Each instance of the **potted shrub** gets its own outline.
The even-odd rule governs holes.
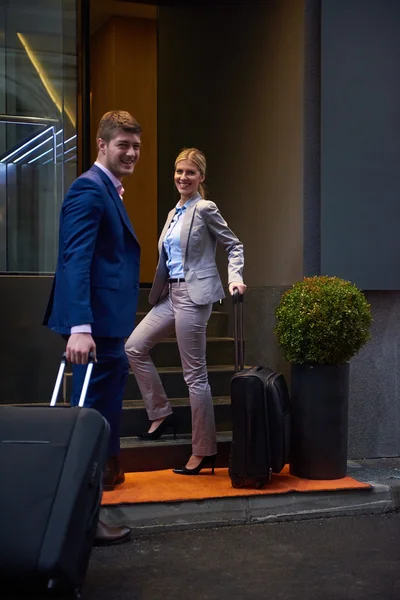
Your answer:
[[[293,475],[311,479],[337,479],[345,476],[347,464],[349,372],[349,361],[370,338],[371,311],[363,293],[351,283],[337,277],[317,276],[305,278],[283,294],[277,309],[275,333],[286,359],[291,363],[291,403],[292,423],[290,471]]]

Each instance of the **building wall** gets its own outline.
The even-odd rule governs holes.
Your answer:
[[[4,159],[0,174],[0,403],[48,401],[64,345],[60,337],[41,326],[53,279],[45,274],[54,272],[57,255],[58,215],[65,191],[76,176],[77,163],[76,142],[77,59],[76,55],[77,37],[76,3],[72,0],[38,0],[34,3],[22,0],[12,3],[0,0],[0,113],[20,117],[20,123],[2,117],[0,124],[0,156]],[[35,135],[47,130],[44,119],[51,119],[57,133],[56,141]],[[28,124],[30,116],[44,125],[39,127]],[[15,151],[19,152],[8,159],[4,156]]]
[[[353,249],[374,233],[365,226],[372,212],[381,211],[376,190],[384,189],[382,171],[386,149],[391,157],[397,145],[395,134],[396,112],[382,113],[382,119],[392,119],[393,127],[371,128],[365,123],[372,146],[380,148],[379,169],[374,170],[357,128],[347,126],[369,115],[378,98],[382,100],[382,111],[386,111],[388,86],[397,89],[395,46],[399,37],[393,35],[399,7],[389,2],[365,1],[308,0],[304,2],[287,0],[262,6],[238,7],[229,22],[224,21],[224,8],[214,11],[210,23],[206,13],[187,8],[163,8],[160,12],[159,36],[160,146],[164,149],[159,159],[159,227],[174,201],[172,171],[174,158],[182,146],[197,145],[207,153],[209,171],[208,178],[210,197],[216,201],[229,223],[244,243],[246,259],[245,279],[249,286],[245,304],[245,321],[248,364],[266,364],[283,371],[290,380],[290,370],[277,347],[273,333],[275,308],[284,289],[304,275],[321,274],[332,238],[327,224],[328,204],[333,215],[336,203],[338,211],[331,225],[340,231],[329,252],[343,261],[345,256],[341,248],[342,231],[347,232],[346,205],[361,218],[353,223],[350,237]],[[349,457],[354,458],[398,455],[400,451],[400,423],[398,337],[397,321],[400,308],[400,297],[397,292],[369,291],[367,295],[373,314],[372,339],[351,362],[349,424]],[[379,259],[387,253],[392,255],[387,275],[394,276],[397,237],[391,234],[385,239],[381,236]],[[335,175],[335,169],[342,168],[347,144],[362,153],[354,156],[355,169],[350,173],[351,187],[346,190],[346,171]],[[351,104],[339,107],[346,112],[347,123],[337,119],[335,100],[346,94],[349,81],[353,82]],[[385,166],[392,204],[398,175],[395,160]],[[363,207],[351,191],[358,180],[361,190],[371,185],[375,191]],[[374,88],[381,64],[382,72],[392,76],[380,95]],[[352,60],[345,63],[341,45],[344,39],[349,49],[353,40],[356,44]],[[201,37],[207,31],[206,44],[192,46],[189,53],[182,53],[182,47]],[[380,57],[371,62],[363,60],[363,49],[368,47],[369,56]],[[342,140],[334,153],[329,143],[331,137]],[[380,215],[381,221],[397,214],[395,209]],[[377,10],[379,14],[378,29],[371,27]],[[370,102],[359,115],[356,108]],[[366,84],[375,94],[364,94]],[[344,275],[333,267],[329,274]],[[360,271],[365,267],[358,253]],[[241,45],[242,36],[251,42]],[[336,86],[334,97],[327,92]],[[356,87],[361,76],[364,85]]]
[[[208,178],[210,197],[216,201],[230,225],[243,241],[246,255],[245,280],[249,287],[246,302],[247,360],[251,363],[269,364],[288,372],[273,336],[273,312],[283,289],[302,275],[302,100],[304,24],[303,0],[275,0],[265,5],[247,2],[230,8],[230,19],[226,18],[226,6],[202,7],[160,7],[158,24],[158,115],[154,114],[155,80],[155,21],[113,17],[96,30],[92,40],[92,134],[102,113],[116,106],[130,110],[143,125],[143,154],[134,176],[126,184],[125,201],[144,248],[142,281],[150,280],[154,271],[156,244],[155,224],[157,217],[154,195],[158,189],[159,227],[176,200],[172,176],[175,156],[183,146],[194,145],[206,151],[209,167]],[[8,293],[15,317],[3,330],[5,344],[14,331],[11,357],[15,355],[20,333],[29,351],[36,344],[38,351],[33,361],[28,363],[25,352],[21,361],[13,361],[13,376],[3,381],[3,395],[11,401],[26,401],[28,390],[33,402],[48,397],[62,341],[40,326],[51,282],[50,278],[12,280],[0,280],[1,292]],[[28,320],[24,313],[24,298],[30,288],[36,297]],[[221,270],[226,283],[226,258],[220,255]],[[155,166],[156,141],[158,145],[158,179]],[[21,374],[26,370],[28,383],[22,384]]]
[[[142,126],[142,154],[133,176],[124,179],[124,202],[142,247],[140,281],[144,283],[152,282],[157,260],[157,94],[157,24],[155,19],[114,16],[108,20],[92,35],[91,44],[91,114],[92,160],[97,156],[95,140],[97,125],[102,115],[109,110],[120,109],[130,111]]]
[[[334,119],[336,113],[326,109],[332,102],[321,87],[321,67],[325,78],[336,74],[335,53],[340,51],[339,39],[351,39],[352,28],[357,25],[357,40],[364,31],[363,44],[374,44],[388,48],[386,37],[390,13],[396,23],[397,7],[388,0],[342,2],[333,0],[277,0],[264,5],[252,4],[231,8],[230,19],[226,19],[226,7],[214,6],[212,10],[182,7],[160,7],[158,60],[158,230],[176,199],[172,177],[174,160],[181,147],[195,145],[204,150],[208,159],[208,179],[210,198],[216,201],[232,228],[244,242],[246,259],[245,280],[249,287],[245,302],[247,357],[248,364],[266,364],[291,375],[273,336],[274,311],[283,290],[303,276],[321,273],[321,250],[326,239],[320,222],[327,187],[321,187],[321,163],[332,172],[341,156],[324,150],[321,116]],[[351,458],[399,455],[400,451],[399,351],[400,295],[398,291],[368,290],[366,295],[373,312],[372,339],[351,362],[350,379],[349,452]],[[0,293],[3,316],[0,329],[2,356],[1,401],[40,401],[49,397],[63,341],[40,325],[52,278],[0,277]],[[371,31],[370,24],[378,5],[384,11],[386,24]],[[359,178],[371,181],[371,163],[361,159],[358,163]],[[375,70],[362,60],[363,79],[373,86]],[[321,20],[333,6],[336,16],[321,31]],[[381,242],[397,257],[391,236]],[[337,81],[337,96],[348,79],[341,76]],[[390,177],[395,182],[397,164],[392,161]],[[226,258],[219,257],[222,273],[226,273]],[[369,101],[360,88],[359,104]],[[392,133],[387,128],[378,136],[387,135],[393,144]],[[377,170],[373,183],[376,187],[382,180]],[[353,231],[354,241],[360,232],[356,226]],[[395,78],[390,83],[395,90],[398,84]],[[330,61],[324,60],[325,51],[330,53]]]
[[[373,319],[371,340],[351,362],[350,373],[349,436],[349,454],[351,458],[395,456],[400,454],[400,388],[398,380],[400,365],[398,346],[399,334],[400,293],[396,291],[399,274],[397,222],[398,206],[398,144],[396,128],[400,113],[395,100],[399,84],[397,75],[400,64],[399,53],[399,5],[388,0],[306,0],[306,48],[304,146],[304,274],[309,275],[325,273],[349,278],[367,291],[366,296],[371,305]]]
[[[373,316],[372,331],[372,339],[351,362],[350,373],[349,439],[349,453],[351,457],[381,457],[400,456],[400,387],[399,383],[400,363],[399,343],[400,337],[400,293],[395,291],[375,291],[366,293],[367,300],[370,302]]]
[[[0,404],[19,403],[49,403],[51,396],[62,354],[65,350],[65,343],[61,337],[42,325],[43,320],[52,285],[53,277],[47,276],[0,276],[0,294],[1,302],[0,325]]]
[[[303,166],[302,161],[303,133],[304,5],[303,0],[276,0],[266,3],[244,3],[231,8],[227,19],[227,6],[215,5],[211,11],[200,7],[159,7],[159,108],[159,229],[175,201],[172,178],[175,157],[183,146],[197,146],[207,155],[209,197],[216,202],[231,227],[243,242],[245,250],[245,281],[249,287],[245,305],[246,323],[247,361],[251,363],[266,363],[286,370],[272,332],[274,311],[282,290],[302,276],[303,218]],[[219,253],[220,270],[226,282],[226,258]]]
[[[399,191],[400,187],[400,138],[399,134],[400,114],[399,100],[400,88],[399,72],[400,66],[400,3],[392,0],[322,0],[321,33],[321,268],[323,273],[337,275],[353,281],[364,290],[400,290],[400,270],[397,265],[400,252],[400,237],[397,232],[400,215]]]

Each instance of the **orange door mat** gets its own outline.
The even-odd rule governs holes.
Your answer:
[[[182,476],[175,474],[170,470],[131,473],[127,473],[125,483],[117,487],[113,492],[103,492],[102,505],[184,501],[226,497],[280,494],[292,492],[306,492],[339,491],[357,489],[371,489],[370,485],[356,480],[350,477],[333,480],[315,480],[301,479],[291,475],[287,465],[281,473],[272,477],[272,483],[259,490],[252,488],[237,489],[233,488],[226,468],[217,468],[214,475],[209,474],[208,470],[197,476]]]

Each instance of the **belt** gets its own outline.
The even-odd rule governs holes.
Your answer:
[[[176,283],[185,282],[185,278],[169,278],[168,282],[171,283]]]

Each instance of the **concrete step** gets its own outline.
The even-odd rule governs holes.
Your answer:
[[[183,377],[183,372],[181,367],[163,367],[158,370],[160,377],[168,398],[188,398],[188,389]],[[230,393],[230,383],[234,373],[234,365],[212,365],[208,367],[208,372],[212,395],[216,397],[228,396]],[[124,400],[137,400],[142,398],[134,375],[130,372],[126,387]],[[71,372],[65,375],[64,397],[69,400],[71,394],[72,380]]]
[[[166,435],[159,440],[153,441],[141,440],[135,437],[129,437],[121,438],[121,453],[120,458],[122,466],[126,472],[153,471],[167,469],[179,468],[185,465],[191,454],[191,437],[188,435],[178,435],[175,441],[172,435]],[[230,446],[232,437],[231,432],[221,432],[217,434],[217,443],[218,451],[216,463],[216,467],[227,467],[229,463]]]
[[[234,339],[226,337],[207,337],[207,345],[206,349],[207,363],[209,365],[234,364]],[[158,368],[169,367],[176,367],[181,365],[181,361],[177,342],[175,338],[167,338],[155,346],[150,352],[151,357]]]
[[[148,298],[150,291],[150,285],[149,285],[145,287],[144,288],[142,283],[139,289],[138,300],[137,311],[140,312],[145,311],[143,312],[148,312],[151,308],[151,306],[148,300]]]
[[[131,437],[149,429],[149,422],[143,400],[129,400],[123,402],[123,409],[121,423],[121,437]],[[174,413],[176,429],[177,434],[190,434],[191,430],[191,410],[188,398],[170,399]],[[222,432],[231,430],[231,411],[230,396],[213,398],[214,410],[217,431]]]
[[[121,437],[128,438],[136,436],[141,433],[148,430],[149,426],[149,421],[143,400],[124,400],[123,405],[120,433]],[[190,435],[191,431],[191,410],[188,398],[176,398],[170,400],[171,405],[174,413],[176,431],[177,435]],[[231,416],[231,403],[229,395],[224,397],[213,397],[214,410],[217,432],[223,432],[230,431],[232,427]],[[25,404],[18,404],[13,406],[49,407],[49,403],[27,403]],[[69,403],[60,400],[56,406],[69,408]]]
[[[262,523],[277,523],[263,532],[268,536],[277,526],[277,544],[282,543],[282,530],[278,526],[278,522],[297,521],[293,526],[295,530],[302,526],[299,521],[315,519],[315,527],[320,528],[330,520],[326,517],[334,517],[333,527],[337,527],[341,516],[351,517],[343,526],[348,529],[348,524],[363,519],[365,523],[375,514],[381,520],[388,520],[391,515],[383,514],[400,510],[400,483],[384,468],[379,464],[374,464],[371,470],[362,468],[351,468],[355,461],[348,461],[348,475],[371,485],[370,489],[353,489],[338,491],[291,492],[284,494],[267,494],[230,497],[206,498],[199,500],[188,499],[172,502],[157,501],[157,489],[154,489],[154,502],[109,505],[102,508],[101,519],[112,525],[130,525],[136,540],[145,534],[162,533],[167,540],[170,556],[177,561],[165,532],[177,532],[174,540],[182,545],[182,530],[208,529],[228,526],[247,525],[246,530],[239,528],[238,543],[244,531],[251,532],[249,525],[260,527]],[[207,597],[222,598],[235,597],[239,599],[262,597],[266,596],[265,592],[258,593],[254,589],[247,595],[236,585],[234,591]],[[215,589],[215,579],[222,570],[217,555],[210,569],[212,581],[208,589]],[[301,590],[298,595],[274,594],[281,598],[322,598],[323,594],[306,595]],[[329,598],[366,598],[365,594],[348,594],[348,585],[341,595],[329,596]],[[227,543],[221,540],[220,530],[215,530],[218,537],[218,550],[226,549]],[[202,535],[203,547],[209,547],[209,534],[205,531]],[[199,552],[194,548],[193,556],[195,571],[198,566]],[[381,598],[399,598],[391,592],[380,594]],[[104,558],[99,566],[99,574],[103,568],[109,552],[104,551]],[[176,581],[169,595],[164,592],[164,598],[176,595]],[[135,545],[132,552],[132,560],[136,560],[139,545]],[[275,547],[269,536],[267,547],[275,553]],[[391,519],[393,527],[398,527],[399,518]],[[310,535],[311,522],[307,527],[306,540]],[[296,549],[295,558],[298,564],[300,555]],[[260,553],[254,543],[253,535],[253,551]],[[277,589],[282,590],[282,582],[280,578]],[[142,563],[148,565],[148,553]],[[326,544],[327,535],[322,538],[322,545]],[[376,554],[376,539],[372,543],[375,549],[374,561]],[[118,551],[118,568],[120,573],[121,567]],[[200,576],[204,576],[205,570],[203,564]],[[276,481],[279,476],[273,475],[272,482]],[[188,564],[186,547],[185,568]],[[207,598],[199,592],[196,597]],[[133,586],[137,585],[137,577],[133,580]],[[238,552],[235,545],[232,552]],[[230,486],[229,478],[225,482]],[[389,584],[391,591],[394,584]],[[376,593],[372,598],[379,598]],[[232,545],[231,536],[228,543]],[[281,579],[281,570],[278,575]]]
[[[183,377],[183,370],[179,367],[165,367],[158,370],[160,377],[168,398],[188,398],[188,389]],[[228,396],[230,393],[230,383],[234,373],[234,369],[233,365],[214,365],[208,367],[208,374],[212,395],[216,397],[223,396]],[[141,395],[134,376],[132,372],[128,378],[125,395],[125,399],[140,399]]]
[[[219,310],[213,310],[207,326],[207,335],[211,337],[223,337],[229,335],[229,315],[227,312],[223,312]],[[141,311],[137,313],[136,320],[136,324],[140,323],[148,311]],[[175,337],[175,333],[172,333],[170,337]]]

